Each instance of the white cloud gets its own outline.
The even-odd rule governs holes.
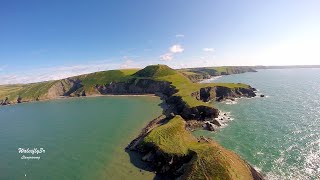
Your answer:
[[[134,62],[133,60],[129,59],[127,59],[124,63],[120,65],[121,70],[122,69],[131,68],[134,66],[132,66]]]
[[[214,52],[216,50],[213,48],[203,48],[203,51],[208,52]]]
[[[177,44],[175,46],[174,44],[171,48],[170,46],[170,52],[173,53],[180,53],[184,51],[184,49],[181,45]]]
[[[85,64],[71,65],[51,67],[47,68],[48,67],[29,69],[25,69],[22,71],[18,71],[6,73],[0,73],[0,84],[10,84],[29,83],[45,81],[52,80],[56,80],[74,76],[84,74],[100,71],[112,69],[117,69],[121,66],[118,64],[113,64],[109,62],[111,61],[99,61],[101,62],[97,62],[93,63],[93,62]]]
[[[176,45],[172,45],[169,49],[169,52],[166,53],[160,56],[160,60],[165,61],[171,61],[176,53],[181,53],[185,50],[184,49],[181,45],[177,44],[174,44]]]
[[[166,61],[171,61],[173,58],[173,54],[171,53],[167,53],[160,56],[160,58],[161,60]]]
[[[182,38],[186,36],[182,34],[176,34],[176,38]]]

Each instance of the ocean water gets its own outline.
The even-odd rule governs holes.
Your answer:
[[[212,137],[219,142],[225,147],[234,151],[257,168],[260,169],[267,179],[280,179],[278,180],[290,179],[309,180],[320,179],[320,69],[281,69],[277,70],[260,70],[256,73],[247,73],[243,74],[226,76],[213,80],[213,82],[240,82],[249,84],[259,90],[259,92],[267,96],[264,98],[253,98],[249,99],[245,98],[238,99],[235,104],[227,103],[214,103],[218,108],[225,112],[229,112],[233,120],[229,122],[227,126],[221,129],[217,132],[199,131],[195,132],[196,135],[204,135]]]
[[[0,107],[0,179],[7,180],[23,179],[42,180],[56,180],[73,179],[82,180],[93,179],[97,180],[102,179],[151,179],[155,176],[151,173],[141,171],[132,164],[129,156],[124,150],[127,144],[137,136],[145,125],[151,120],[161,114],[161,108],[159,107],[160,99],[153,97],[91,97],[89,98],[77,98],[22,104],[11,106]],[[19,153],[18,148],[32,148],[44,149],[46,153],[36,154],[23,154]],[[24,155],[27,157],[40,157],[40,159],[20,159]]]

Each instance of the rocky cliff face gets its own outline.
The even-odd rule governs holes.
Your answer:
[[[256,96],[255,91],[255,89],[251,87],[247,88],[230,88],[221,86],[217,86],[215,87],[209,87],[201,88],[199,91],[192,93],[192,96],[199,100],[206,102],[213,101],[211,100],[218,101],[222,101],[227,99],[231,99],[243,97],[247,97],[249,98],[254,97]]]
[[[191,81],[195,83],[196,82],[202,81],[202,80],[206,79],[210,79],[212,76],[206,73],[202,73],[192,74],[191,75],[189,74],[181,73],[185,76],[188,77]]]
[[[171,85],[169,82],[152,80],[153,79],[132,79],[126,82],[111,82],[110,84],[104,85],[97,85],[96,88],[100,93],[101,94],[150,94],[163,95],[167,97],[171,96],[175,93],[178,92]]]
[[[172,96],[166,100],[166,103],[170,104],[173,108],[174,106],[173,113],[179,115],[186,120],[204,120],[213,119],[217,117],[218,117],[219,111],[216,109],[212,107],[206,106],[202,106],[190,107],[184,102],[183,101],[181,97],[177,96]]]
[[[68,78],[57,82],[49,88],[48,92],[46,95],[48,99],[54,99],[58,97],[65,96],[71,96],[72,94],[78,90],[83,87],[80,80]],[[83,93],[81,90],[80,94],[82,95]]]

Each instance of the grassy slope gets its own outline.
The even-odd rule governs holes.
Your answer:
[[[87,93],[94,92],[95,86],[98,85],[103,85],[108,84],[112,82],[120,82],[125,81],[133,77],[130,76],[132,75],[138,71],[140,69],[127,69],[123,70],[114,70],[98,72],[93,73],[85,75],[77,76],[73,78],[77,79],[77,78],[81,80],[83,85],[83,88]]]
[[[14,85],[0,86],[0,99],[5,99],[3,98],[8,97],[9,99],[9,101],[14,101],[20,96],[24,98],[24,100],[35,100],[40,97],[45,95],[50,87],[57,81],[48,81],[46,82],[36,83],[21,85]]]
[[[198,142],[195,138],[189,131],[185,130],[185,121],[180,116],[176,116],[166,124],[159,127],[151,131],[144,139],[145,144],[151,143],[163,152],[172,156],[184,156],[192,152],[195,152],[192,159],[188,164],[183,179],[248,179],[252,179],[250,170],[248,166],[239,156],[232,152],[223,148],[215,142]]]

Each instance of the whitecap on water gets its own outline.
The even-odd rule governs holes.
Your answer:
[[[217,129],[220,129],[226,127],[228,124],[228,122],[233,120],[235,119],[230,116],[230,112],[227,112],[219,111],[219,116],[216,118],[214,119],[217,120],[221,125],[220,127],[216,126]]]
[[[214,81],[215,81],[221,77],[223,76],[215,76],[213,77],[212,77],[209,79],[204,80],[199,83],[210,83]]]
[[[230,105],[237,104],[237,102],[238,101],[234,100],[235,101],[231,100],[228,99],[224,101],[224,103]]]
[[[259,151],[258,153],[257,151],[257,155],[264,155],[264,153]]]

